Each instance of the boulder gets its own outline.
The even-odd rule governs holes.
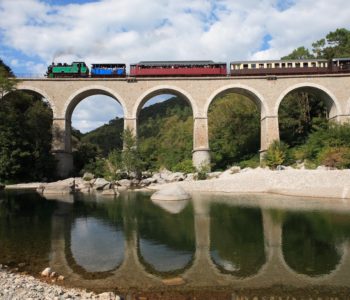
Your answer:
[[[55,194],[60,195],[70,194],[70,193],[74,192],[75,188],[75,179],[73,178],[68,178],[68,179],[50,183],[47,183],[43,191],[43,195]]]
[[[191,197],[181,186],[177,185],[170,185],[164,187],[158,191],[154,193],[151,197],[151,200],[162,200],[166,201],[183,200],[190,199]]]
[[[116,188],[118,192],[120,192],[128,190],[128,187],[124,186],[117,186],[114,188]]]
[[[51,268],[48,267],[46,268],[41,272],[41,276],[48,277],[49,277],[52,272]]]
[[[117,181],[117,184],[120,186],[127,187],[125,188],[130,188],[132,184],[131,180],[126,179],[122,179],[122,180]]]
[[[111,183],[103,178],[97,178],[94,183],[94,189],[99,190],[103,190],[103,188],[107,185]]]

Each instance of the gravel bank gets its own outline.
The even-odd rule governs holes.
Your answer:
[[[90,299],[101,300],[118,300],[121,298],[113,293],[106,292],[108,293],[96,294],[83,290],[66,288],[41,281],[31,276],[12,273],[3,269],[0,264],[0,299],[5,300],[35,300],[39,299],[48,300],[69,300],[77,299],[86,300]]]
[[[191,193],[196,192],[251,193],[273,193],[292,196],[332,198],[350,199],[350,170],[300,170],[291,168],[280,171],[274,171],[266,169],[259,168],[255,169],[244,169],[237,173],[231,174],[229,170],[224,172],[217,178],[200,181],[190,181],[178,182],[186,191]],[[152,188],[158,189],[164,187],[164,185],[151,187]]]

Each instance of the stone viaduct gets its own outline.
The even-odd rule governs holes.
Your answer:
[[[213,100],[227,93],[238,93],[246,96],[255,102],[261,113],[261,141],[260,152],[264,152],[272,141],[279,139],[278,116],[279,105],[286,95],[292,91],[299,90],[311,91],[327,103],[329,118],[341,122],[350,118],[350,75],[340,75],[310,75],[242,77],[195,77],[161,78],[85,79],[81,78],[77,79],[35,79],[21,78],[17,88],[26,91],[33,91],[41,95],[50,103],[53,113],[53,144],[52,149],[58,159],[58,174],[63,177],[68,176],[73,166],[71,151],[71,119],[74,109],[79,102],[89,96],[100,94],[107,95],[113,98],[121,104],[124,114],[124,128],[130,128],[137,136],[137,121],[140,110],[149,99],[157,95],[166,93],[176,95],[186,99],[192,108],[194,124],[193,141],[193,163],[197,167],[210,161],[210,150],[208,138],[208,109]]]

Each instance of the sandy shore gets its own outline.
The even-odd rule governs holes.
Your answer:
[[[231,193],[271,193],[294,196],[350,199],[350,170],[302,170],[289,168],[285,170],[277,171],[267,170],[269,169],[256,168],[258,169],[245,169],[233,174],[228,170],[223,173],[217,178],[199,181],[186,181],[174,183],[181,185],[188,193],[198,192]],[[152,186],[151,189],[159,189],[165,186],[163,185]]]

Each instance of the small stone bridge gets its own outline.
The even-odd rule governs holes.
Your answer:
[[[246,96],[255,102],[260,111],[261,117],[261,142],[260,151],[264,152],[273,140],[279,139],[278,116],[279,105],[286,95],[296,90],[311,91],[327,104],[329,118],[341,122],[350,118],[350,74],[336,75],[316,75],[240,77],[162,78],[85,79],[81,78],[57,79],[36,79],[20,78],[20,82],[17,87],[20,90],[36,92],[41,95],[50,103],[53,113],[53,144],[52,148],[58,160],[58,174],[63,177],[69,174],[73,166],[71,140],[71,119],[73,111],[79,102],[89,96],[100,94],[110,96],[121,104],[124,114],[124,128],[129,128],[137,135],[137,122],[140,110],[149,99],[160,94],[173,94],[186,99],[192,108],[194,124],[193,137],[193,162],[195,166],[199,166],[210,161],[210,150],[208,138],[208,109],[213,100],[227,93],[238,93]]]

